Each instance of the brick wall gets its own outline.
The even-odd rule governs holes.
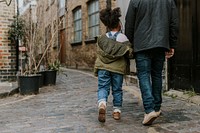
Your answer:
[[[16,71],[16,49],[14,44],[11,44],[9,40],[8,39],[8,35],[9,25],[11,24],[13,16],[14,16],[15,12],[15,1],[13,0],[10,6],[7,6],[4,2],[0,2],[0,82],[2,81],[13,80],[15,79]]]
[[[58,0],[50,1],[45,0],[41,1],[37,1],[37,20],[40,25],[42,33],[41,34],[42,37],[44,42],[43,41],[43,46],[40,50],[42,55],[45,50],[48,46],[49,48],[44,60],[48,62],[45,62],[47,63],[51,63],[58,59],[58,54],[59,49],[58,44],[58,28],[60,24],[59,22],[58,11]],[[48,61],[47,61],[46,56],[48,59]],[[43,64],[46,65],[48,64]]]

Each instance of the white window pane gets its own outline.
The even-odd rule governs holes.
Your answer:
[[[94,36],[92,36],[93,32],[92,34],[92,28],[90,28],[89,31],[89,36],[92,37]]]
[[[94,24],[95,18],[94,20],[94,15],[90,16],[90,26],[93,26]]]
[[[94,37],[98,35],[99,35],[99,1],[97,0],[93,0],[93,2],[92,0],[88,6],[88,10],[89,18],[88,22],[89,24],[88,23],[89,31],[89,37]]]
[[[59,7],[60,9],[65,7],[65,0],[59,0]]]
[[[76,21],[78,17],[77,16],[77,12],[75,12],[74,17],[74,18]]]
[[[80,19],[79,24],[79,30],[82,30],[82,21]]]
[[[95,16],[95,25],[98,25],[99,23],[99,16],[98,12]]]
[[[82,39],[82,32],[80,32],[82,31],[78,32],[78,37],[80,42]]]
[[[74,29],[76,32],[78,28],[77,27],[77,22],[75,22],[74,25]]]
[[[82,12],[80,9],[78,12],[78,18],[81,18],[82,14],[81,16]]]
[[[98,1],[96,1],[95,6],[95,11],[99,11],[99,5]]]
[[[75,35],[75,42],[83,40],[82,39],[82,32],[80,31],[78,32],[76,32]]]
[[[91,5],[89,5],[88,8],[88,14],[91,14]]]
[[[96,26],[95,29],[96,33],[95,36],[99,35],[99,26]]]
[[[77,10],[79,11],[76,11],[75,15],[76,13],[76,19],[82,18],[81,17],[81,10]]]
[[[77,23],[77,28],[78,30],[82,30],[82,21],[80,19]]]
[[[75,42],[83,40],[82,39],[82,22],[81,18],[82,20],[81,16],[82,17],[81,13],[81,9],[79,9],[75,11],[74,14],[74,40]]]

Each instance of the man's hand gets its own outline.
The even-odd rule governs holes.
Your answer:
[[[167,58],[171,58],[174,54],[174,48],[171,48],[169,52],[165,52],[166,59]]]

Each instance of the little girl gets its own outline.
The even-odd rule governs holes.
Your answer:
[[[121,17],[121,15],[120,8],[116,8],[112,10],[110,9],[104,9],[100,11],[100,19],[102,22],[110,31],[105,34],[98,37],[97,46],[97,57],[94,68],[95,75],[98,76],[98,120],[101,122],[105,122],[106,111],[107,101],[110,91],[110,87],[111,87],[113,98],[113,115],[112,115],[115,120],[119,120],[120,118],[122,104],[123,98],[122,83],[123,85],[123,75],[129,73],[130,67],[129,59],[128,58],[132,57],[132,52],[133,50],[131,44],[128,40],[126,36],[120,32],[121,30],[121,25],[119,17]]]

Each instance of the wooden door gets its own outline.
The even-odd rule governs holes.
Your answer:
[[[66,60],[66,50],[65,37],[65,30],[60,30],[60,35],[59,33],[60,37],[59,35],[60,48],[61,46],[60,55],[60,60],[61,64],[65,64]]]
[[[200,1],[196,0],[176,0],[177,6],[179,11],[180,29],[179,37],[178,46],[175,52],[175,56],[169,61],[169,82],[170,88],[189,90],[193,90],[193,88],[196,92],[200,92],[200,53],[200,48],[198,44],[200,43],[200,9],[197,8],[200,3]]]
[[[196,0],[196,5],[194,5],[196,10],[195,9],[194,19],[195,17],[194,22],[195,24],[193,30],[194,28],[194,37],[193,35],[194,39],[194,60],[193,73],[194,77],[193,79],[194,87],[195,91],[200,93],[200,10],[199,5],[200,7],[200,1],[198,0]]]

